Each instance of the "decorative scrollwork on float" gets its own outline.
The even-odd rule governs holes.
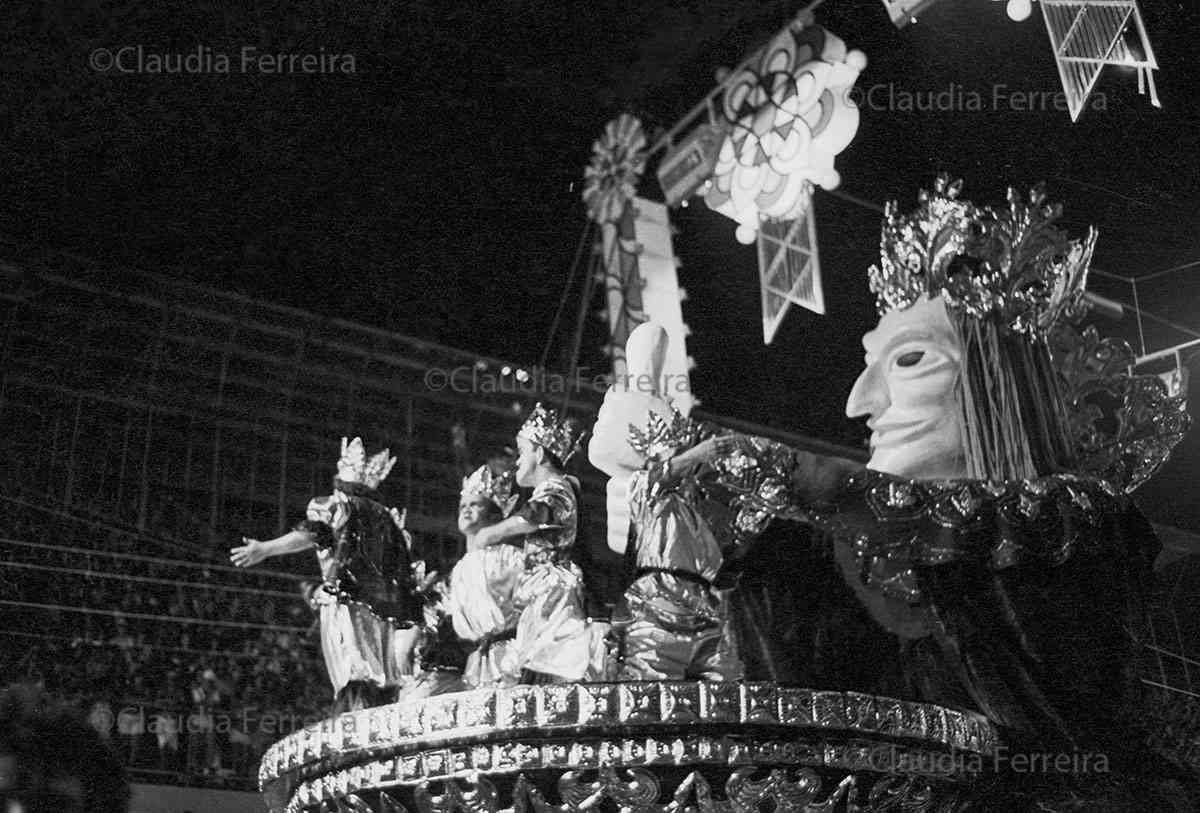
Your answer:
[[[1064,321],[1050,336],[1052,356],[1063,382],[1072,440],[1078,452],[1083,470],[1102,478],[1130,493],[1146,482],[1166,461],[1190,425],[1185,396],[1171,394],[1162,379],[1153,375],[1131,375],[1137,358],[1129,344],[1117,338],[1101,338],[1093,325],[1082,330]]]
[[[673,794],[672,801],[664,807],[664,813],[719,813],[725,805],[714,798],[711,787],[707,780],[699,772],[692,772],[683,780]]]
[[[816,691],[764,682],[630,682],[513,687],[449,694],[340,715],[284,738],[264,758],[261,775],[269,809],[281,813],[598,813],[616,808],[627,813],[758,813],[759,802],[799,813],[865,813],[879,809],[930,813],[971,783],[972,768],[999,747],[999,733],[982,717],[933,706],[849,692]]]
[[[726,783],[726,791],[730,804],[735,811],[745,810],[750,811],[758,810],[765,801],[773,802],[775,811],[792,811],[808,813],[817,813],[821,809],[832,809],[832,801],[854,786],[853,777],[848,777],[839,784],[825,805],[818,808],[814,806],[822,785],[820,777],[813,771],[806,769],[798,771],[795,779],[788,779],[784,769],[772,769],[767,776],[758,780],[749,778],[758,770],[752,766],[736,770]]]
[[[621,813],[758,813],[766,808],[775,813],[872,813],[892,810],[907,813],[953,813],[961,808],[960,792],[952,787],[937,787],[927,778],[915,776],[871,776],[851,772],[826,783],[815,769],[767,769],[766,775],[754,776],[765,769],[750,765],[735,770],[724,783],[724,799],[716,798],[710,780],[698,769],[687,774],[666,802],[660,802],[662,783],[647,769],[631,769],[619,772],[610,765],[587,771],[566,771],[556,782],[560,803],[551,802],[525,773],[520,773],[511,788],[510,804],[506,804],[493,782],[479,775],[444,781],[441,794],[433,794],[427,781],[413,789],[413,805],[419,813],[592,813],[604,809],[608,800]],[[376,808],[354,793],[322,801],[314,808],[321,813],[375,813]],[[409,813],[409,808],[387,791],[378,794],[377,813]],[[306,805],[294,809],[313,809]]]
[[[563,775],[558,782],[559,793],[567,810],[588,810],[605,797],[617,803],[621,810],[640,810],[653,808],[661,793],[660,785],[657,779],[647,771],[634,769],[623,771],[627,779],[620,779],[612,767],[606,766],[599,769],[597,777],[590,781],[584,781],[582,772],[571,771]]]
[[[465,790],[459,785],[459,780],[449,779],[442,783],[443,789],[441,795],[435,795],[430,791],[430,782],[423,782],[414,789],[414,800],[419,813],[495,813],[498,806],[498,794],[494,785],[484,777],[478,776],[465,782],[469,787]]]
[[[391,797],[388,793],[382,792],[379,796],[379,813],[409,813],[406,807],[400,802]]]

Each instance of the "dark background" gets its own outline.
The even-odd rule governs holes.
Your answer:
[[[171,275],[528,364],[540,360],[584,221],[579,188],[592,141],[614,114],[632,111],[652,130],[672,124],[711,88],[716,67],[735,64],[791,17],[804,3],[697,1],[495,2],[312,0],[305,2],[59,2],[9,4],[0,49],[0,230],[24,243]],[[993,85],[1006,85],[1003,95],[1060,90],[1040,8],[1023,24],[1008,21],[1001,1],[944,2],[899,32],[877,0],[827,0],[816,19],[870,58],[858,86],[893,85],[896,94],[979,93],[984,111],[864,109],[857,139],[838,159],[843,191],[872,202],[914,202],[916,189],[943,168],[965,178],[967,197],[998,204],[1006,185],[1046,181],[1077,234],[1093,222],[1101,231],[1094,267],[1124,276],[1141,276],[1200,259],[1200,116],[1191,97],[1200,80],[1193,52],[1200,25],[1184,2],[1149,0],[1141,6],[1159,64],[1160,111],[1138,93],[1133,71],[1107,68],[1078,124],[1052,105],[1030,113],[992,105]],[[709,410],[849,444],[862,443],[863,426],[842,416],[844,398],[862,360],[857,338],[874,317],[863,272],[877,250],[879,214],[820,192],[816,201],[828,316],[791,312],[771,347],[762,346],[755,251],[733,241],[733,223],[695,203],[676,217],[695,391]],[[1200,441],[1193,432],[1160,477],[1140,495],[1154,520],[1200,530],[1200,507],[1191,494],[1200,466]],[[230,73],[128,75],[89,68],[93,49],[140,45],[149,53],[229,54]],[[1137,289],[1142,307],[1161,318],[1200,331],[1198,266],[1146,282]],[[355,72],[318,75],[240,73],[237,54],[244,45],[264,52],[354,54]],[[590,321],[580,364],[602,370],[601,322]],[[568,317],[550,343],[550,366],[567,366],[573,318]],[[1189,333],[1147,321],[1146,344],[1152,350],[1187,339]],[[1094,291],[1130,302],[1129,285],[1095,277]],[[1135,320],[1129,315],[1104,329],[1138,341]],[[659,195],[652,178],[641,193]]]

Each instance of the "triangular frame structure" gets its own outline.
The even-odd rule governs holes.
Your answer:
[[[1145,93],[1148,85],[1152,104],[1161,108],[1151,72],[1158,67],[1136,0],[1040,0],[1044,18],[1072,121],[1077,121],[1104,66],[1113,65],[1137,68],[1139,80],[1139,92]],[[1144,57],[1139,59],[1130,49],[1123,38],[1130,23],[1135,25]]]
[[[825,311],[816,230],[815,213],[810,192],[803,214],[799,218],[783,221],[764,220],[760,225],[757,240],[764,337],[764,344],[770,344],[791,305],[795,304],[822,315]]]

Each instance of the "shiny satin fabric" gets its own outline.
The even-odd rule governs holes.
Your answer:
[[[699,587],[664,574],[650,574],[636,581],[626,596],[631,619],[625,628],[619,679],[626,680],[740,680],[744,674],[735,636],[722,599],[715,596],[698,612],[690,602],[680,602],[680,594]]]
[[[876,694],[978,711],[1003,728],[1011,753],[1104,754],[1107,772],[1004,776],[1007,792],[1041,801],[1065,793],[1098,805],[1120,799],[1132,787],[1141,807],[1083,807],[1078,809],[1166,809],[1154,802],[1164,779],[1194,782],[1194,776],[1154,754],[1147,744],[1146,711],[1133,663],[1144,637],[1151,564],[1159,546],[1147,522],[1127,500],[1098,483],[1069,478],[1010,484],[968,481],[920,486],[915,499],[900,480],[869,472],[865,487],[850,487],[833,510],[810,518],[809,523],[775,522],[740,563],[733,611],[748,678]]]
[[[735,680],[743,676],[723,599],[711,585],[720,570],[722,558],[719,541],[697,509],[695,491],[685,482],[673,488],[663,479],[663,466],[655,466],[632,475],[628,491],[631,516],[637,529],[636,560],[638,568],[672,572],[645,572],[626,590],[626,603],[630,618],[625,628],[620,678],[632,680],[701,678],[715,680]]]
[[[634,473],[630,479],[628,494],[632,518],[638,530],[637,563],[639,567],[651,567],[685,571],[696,575],[709,582],[714,581],[722,563],[721,549],[715,535],[695,508],[695,496],[685,492],[686,485],[674,490],[664,481],[661,465]]]
[[[513,599],[516,587],[524,572],[525,558],[522,550],[512,545],[500,544],[466,553],[455,566],[450,576],[447,606],[456,636],[476,645],[467,658],[462,677],[466,685],[472,688],[503,684],[516,678],[516,674],[504,675],[503,666],[510,649],[515,646],[515,638],[499,639],[506,634],[515,630],[519,613]]]
[[[555,476],[536,486],[530,499],[517,513],[540,529],[524,537],[525,568],[513,593],[513,604],[520,612],[515,641],[505,654],[500,668],[505,676],[519,675],[524,671],[536,672],[558,681],[577,681],[597,672],[595,639],[596,633],[586,616],[582,572],[570,559],[575,542],[578,519],[577,491],[571,479],[565,476]]]
[[[397,641],[397,635],[408,636],[408,630],[398,630],[390,623],[374,614],[366,605],[350,602],[341,602],[325,591],[319,589],[314,595],[314,602],[318,607],[322,652],[335,695],[339,693],[351,682],[361,682],[381,688],[399,686],[404,678],[403,653],[405,643]]]
[[[507,650],[501,670],[505,675],[518,675],[524,670],[539,672],[563,681],[583,680],[594,668],[593,633],[585,616],[582,601],[582,574],[574,563],[556,564],[545,562],[534,565],[524,572],[514,595],[514,605],[521,609],[514,645]]]

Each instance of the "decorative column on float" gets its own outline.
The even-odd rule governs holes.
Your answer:
[[[627,114],[623,114],[608,123],[602,135],[593,144],[593,158],[584,173],[583,199],[590,219],[600,228],[595,247],[601,258],[597,276],[604,286],[604,316],[609,326],[609,337],[604,351],[613,359],[613,374],[616,379],[626,374],[624,347],[630,331],[646,320],[641,301],[642,278],[639,272],[632,202],[646,162],[646,139],[639,119]]]
[[[691,391],[689,371],[695,364],[686,351],[687,327],[683,320],[681,302],[685,295],[679,284],[667,204],[636,197],[637,187],[646,163],[647,142],[639,119],[624,113],[609,123],[593,147],[593,159],[586,169],[583,196],[591,220],[599,226],[597,281],[603,280],[605,296],[604,312],[609,330],[605,353],[613,359],[613,387],[651,389],[667,397],[680,412],[687,416],[697,401]],[[648,320],[661,324],[669,338],[669,350],[658,382],[637,381],[630,375],[625,355],[626,342],[633,329]],[[629,526],[625,476],[618,474],[611,477],[607,487],[609,545],[614,549],[623,550]],[[593,458],[592,463],[611,475],[621,468],[607,466],[603,460]]]

